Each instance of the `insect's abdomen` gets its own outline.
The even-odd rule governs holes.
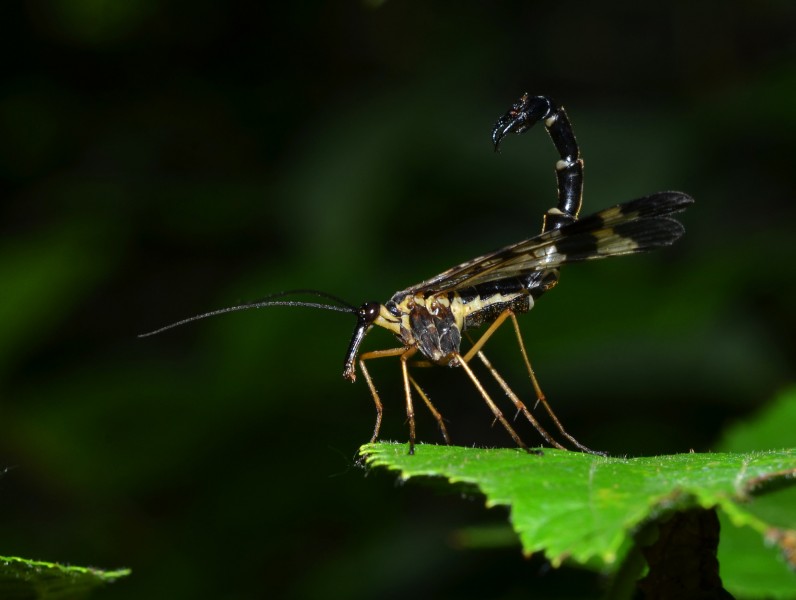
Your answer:
[[[465,318],[464,325],[465,329],[480,327],[483,324],[493,322],[505,309],[510,309],[516,313],[526,312],[532,308],[533,304],[533,299],[529,294],[525,293],[508,300],[492,297],[485,300],[481,300],[482,307],[468,313]],[[478,299],[474,300],[477,304]]]
[[[474,328],[493,321],[508,308],[515,313],[523,313],[528,311],[533,307],[535,299],[554,286],[558,280],[558,269],[554,269],[546,271],[536,271],[523,278],[511,278],[498,280],[481,284],[459,292],[460,297],[467,310],[464,321],[464,328]]]

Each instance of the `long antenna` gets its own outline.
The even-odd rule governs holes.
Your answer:
[[[137,335],[138,338],[149,337],[186,324],[195,321],[221,314],[272,306],[297,306],[315,308],[352,314],[358,313],[356,307],[333,295],[322,291],[307,289],[293,290],[276,293],[258,301],[219,309],[186,318],[149,332]],[[274,300],[274,299],[294,294],[309,294],[335,301],[344,306],[311,302],[284,300]]]

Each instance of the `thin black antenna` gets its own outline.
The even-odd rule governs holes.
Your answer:
[[[270,295],[260,300],[249,303],[219,309],[197,315],[178,321],[157,329],[137,336],[139,338],[149,337],[186,324],[195,321],[221,314],[272,306],[295,306],[315,308],[352,314],[358,313],[356,307],[333,295],[322,291],[307,289],[285,291]],[[274,300],[274,299],[294,294],[307,294],[329,299],[343,305],[341,306],[311,302],[284,300]]]
[[[298,289],[294,290],[285,291],[274,293],[255,301],[256,302],[268,301],[277,298],[295,294],[306,294],[326,298],[334,301],[348,308],[352,311],[356,311],[356,307],[335,295],[330,293],[312,289]]]

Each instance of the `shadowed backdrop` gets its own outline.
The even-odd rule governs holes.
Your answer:
[[[697,199],[682,217],[688,233],[675,247],[657,253],[564,268],[560,285],[520,319],[528,352],[547,395],[570,431],[586,445],[621,456],[712,450],[726,426],[755,414],[794,376],[794,147],[796,131],[793,7],[782,1],[626,6],[622,3],[482,3],[318,2],[262,6],[248,3],[56,0],[14,4],[3,18],[4,73],[0,89],[0,467],[14,467],[0,481],[2,554],[113,568],[131,566],[134,575],[97,595],[109,598],[346,598],[592,596],[601,588],[598,576],[521,558],[517,547],[462,549],[455,533],[464,526],[504,523],[501,509],[486,510],[479,496],[443,496],[417,482],[401,487],[388,474],[367,474],[356,462],[357,447],[370,439],[375,412],[365,383],[342,380],[342,362],[355,319],[331,312],[277,307],[214,318],[142,340],[135,335],[184,317],[289,289],[317,288],[351,301],[382,300],[461,261],[539,233],[542,214],[555,203],[554,149],[542,128],[505,140],[499,155],[490,146],[491,125],[524,92],[550,95],[567,108],[585,160],[584,214],[652,192],[676,188]],[[428,369],[417,376],[444,416],[455,444],[509,447],[509,439],[458,370]],[[385,405],[384,439],[407,440],[398,361],[384,359],[371,367]],[[488,356],[530,404],[531,392],[510,327],[487,345]],[[418,405],[419,439],[442,442],[430,415]],[[363,349],[392,348],[390,334],[374,330]],[[530,427],[517,421],[522,436],[533,446],[540,442]]]

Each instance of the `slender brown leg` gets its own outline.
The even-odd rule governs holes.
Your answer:
[[[373,351],[362,354],[359,358],[359,365],[370,391],[376,407],[377,415],[373,435],[369,443],[373,443],[377,440],[382,420],[383,412],[383,406],[371,377],[365,365],[365,361],[371,359],[387,357],[400,356],[406,352],[408,348],[402,347],[393,349]]]
[[[549,444],[559,449],[565,450],[565,447],[553,439],[550,435],[533,416],[525,405],[493,366],[487,359],[483,351],[479,351],[477,355],[481,361],[491,373],[493,377],[498,383],[517,408],[518,412],[522,412],[532,425]]]
[[[515,405],[524,415],[545,440],[556,448],[565,449],[562,445],[554,440],[532,415],[530,412],[482,353],[481,348],[509,316],[512,320],[519,347],[537,397],[537,402],[542,404],[561,435],[581,451],[593,454],[604,455],[605,453],[592,450],[579,442],[565,430],[562,424],[553,411],[542,391],[528,358],[516,316],[511,310],[508,309],[501,313],[484,333],[473,345],[464,356],[464,360],[469,362],[476,354],[487,367],[492,375]]]
[[[410,431],[409,448],[409,454],[413,456],[415,447],[416,435],[415,418],[410,386],[407,362],[409,358],[417,352],[417,348],[413,347],[407,349],[400,357],[403,377],[406,405],[406,413]]]
[[[514,312],[510,314],[522,356],[526,366],[539,403],[543,405],[546,411],[556,426],[561,435],[581,451],[592,454],[605,456],[606,452],[595,451],[578,442],[573,436],[566,431],[549,404],[541,389],[528,357],[521,334],[518,321]]]
[[[459,364],[466,372],[486,403],[497,419],[503,426],[518,446],[524,449],[528,452],[540,455],[544,453],[540,452],[542,451],[529,449],[505,418],[503,414],[488,394],[485,389],[463,357],[457,353],[453,355],[459,360]]]
[[[487,359],[481,349],[489,339],[505,321],[510,315],[516,322],[516,316],[508,309],[501,313],[483,334],[471,347],[463,358],[467,363],[476,355],[489,370],[493,377],[498,383],[511,400],[520,413],[521,411],[548,444],[560,449],[567,449],[556,441],[551,436],[532,415],[525,405],[502,377]]]
[[[446,444],[450,445],[450,439],[442,417],[423,390],[410,374],[409,381],[423,400],[437,422]],[[411,365],[414,366],[415,362]]]
[[[469,363],[472,358],[478,353],[488,340],[509,316],[514,316],[510,309],[507,309],[499,315],[472,346],[464,356],[464,361]]]
[[[378,437],[383,415],[383,406],[370,374],[365,365],[365,361],[378,358],[399,356],[401,360],[407,416],[410,432],[410,445],[409,454],[414,454],[414,449],[416,438],[415,416],[411,394],[410,384],[415,388],[437,422],[446,443],[450,445],[450,439],[441,415],[434,406],[428,397],[413,378],[408,374],[408,360],[417,352],[417,348],[400,347],[392,349],[372,351],[362,354],[359,358],[360,367],[371,393],[377,412],[376,422],[370,443],[374,443]]]

